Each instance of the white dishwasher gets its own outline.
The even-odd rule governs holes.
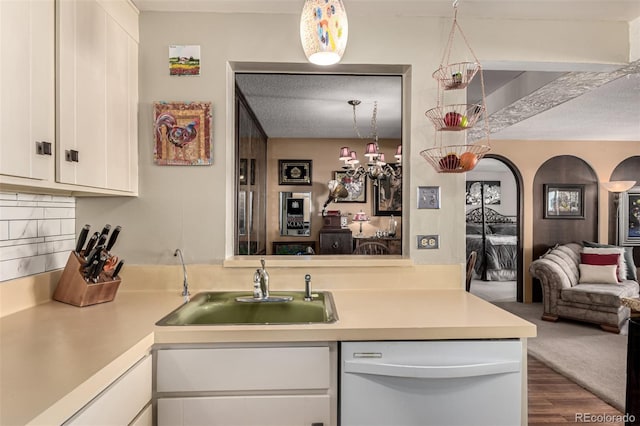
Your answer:
[[[522,342],[518,340],[459,340],[455,341],[361,342],[345,342],[341,343],[340,426],[404,426],[425,425],[444,426],[454,425],[461,426],[515,426],[521,424],[522,406]]]

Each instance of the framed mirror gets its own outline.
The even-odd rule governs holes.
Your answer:
[[[280,192],[280,236],[311,236],[311,192]]]

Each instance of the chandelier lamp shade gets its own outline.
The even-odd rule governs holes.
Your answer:
[[[357,126],[356,117],[356,107],[362,102],[358,100],[349,100],[348,104],[352,106],[353,110],[353,124],[355,132],[360,139],[370,138],[372,140],[366,144],[364,155],[367,159],[367,165],[360,165],[356,151],[352,150],[347,146],[341,147],[339,153],[338,159],[344,162],[343,167],[348,177],[358,180],[366,175],[373,180],[374,185],[378,185],[378,180],[394,177],[399,178],[402,174],[401,164],[402,160],[402,145],[398,145],[395,152],[394,157],[397,160],[394,168],[386,162],[384,153],[380,151],[377,132],[377,101],[375,102],[371,122],[371,133],[366,137],[362,136]]]
[[[348,23],[346,11],[342,0],[305,0],[300,21],[300,36],[303,49],[309,62],[319,65],[332,65],[338,63],[342,58],[347,44],[348,34]]]

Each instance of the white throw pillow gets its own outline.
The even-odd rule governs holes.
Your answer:
[[[624,248],[619,248],[617,247],[607,248],[583,247],[583,253],[606,254],[611,254],[615,253],[619,254],[618,263],[618,270],[617,272],[619,281],[624,281],[627,276],[627,270],[625,258],[624,256],[625,252]]]
[[[617,265],[597,265],[579,264],[580,276],[579,283],[604,284],[618,284],[616,273]]]

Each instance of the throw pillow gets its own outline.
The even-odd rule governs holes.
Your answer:
[[[582,252],[581,255],[581,264],[596,265],[600,266],[605,265],[612,265],[616,266],[616,274],[618,277],[618,281],[621,282],[619,270],[619,262],[620,254],[616,253],[608,254],[586,253]]]
[[[618,280],[616,274],[617,265],[597,265],[579,264],[579,268],[580,274],[579,283],[582,284],[588,283],[593,284],[617,284]]]
[[[627,275],[626,279],[636,281],[638,281],[638,277],[636,271],[636,266],[633,259],[633,247],[624,247],[625,252],[624,257],[626,263],[627,271]],[[619,246],[604,244],[597,243],[595,242],[583,241],[583,247],[588,247],[615,248]]]
[[[619,247],[611,248],[601,248],[583,247],[583,253],[606,254],[619,254],[618,269],[617,271],[619,280],[623,281],[627,278],[627,273],[626,264],[624,256],[624,249]]]

